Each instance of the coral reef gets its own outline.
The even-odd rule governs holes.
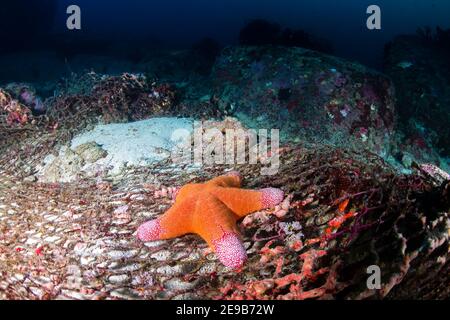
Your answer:
[[[18,128],[22,128],[28,124],[32,122],[32,114],[30,109],[23,105],[17,100],[12,98],[6,91],[0,89],[0,106],[2,114],[2,118],[1,119],[2,123],[2,127]]]
[[[129,74],[124,74],[120,76],[102,76],[90,73],[84,76],[73,76],[77,79],[84,80],[77,83],[77,88],[70,86],[75,80],[66,82],[68,89],[61,85],[57,94],[45,100],[46,110],[44,114],[34,115],[32,110],[11,97],[7,91],[0,89],[1,104],[0,113],[0,135],[7,138],[0,140],[0,153],[7,149],[12,157],[9,163],[1,163],[8,168],[20,167],[22,157],[28,157],[33,158],[35,163],[42,161],[44,157],[53,152],[53,147],[60,147],[65,145],[76,135],[100,122],[107,123],[127,122],[131,120],[141,120],[161,115],[172,114],[176,112],[175,105],[176,94],[169,84],[161,84],[147,80],[144,76]]]
[[[6,147],[14,143],[18,139],[26,135],[28,131],[33,130],[35,122],[32,112],[30,109],[22,104],[17,100],[12,98],[8,92],[0,88],[0,137],[1,135],[0,144],[0,151]]]
[[[34,88],[29,85],[25,84],[17,83],[11,83],[4,88],[17,100],[25,105],[29,108],[34,112],[38,114],[45,112],[46,108],[41,98],[37,94]]]
[[[56,119],[63,118],[62,113],[68,112],[72,114],[78,112],[87,113],[86,116],[92,117],[92,115],[101,116],[105,123],[122,122],[141,120],[148,118],[155,115],[161,115],[168,110],[175,100],[175,92],[166,84],[158,84],[150,82],[143,76],[131,74],[124,74],[120,76],[106,76],[97,81],[88,95],[71,95],[63,94],[54,98],[50,99],[49,116]],[[79,108],[83,110],[76,110]]]
[[[387,77],[358,65],[305,49],[267,46],[227,48],[216,61],[212,74],[195,83],[152,81],[152,72],[112,76],[89,73],[72,76],[60,82],[54,95],[43,102],[46,112],[34,113],[35,91],[30,87],[16,91],[17,84],[0,90],[0,289],[0,298],[19,299],[443,299],[449,299],[450,182],[448,173],[427,158],[428,144],[439,145],[432,132],[432,124],[416,117],[414,125],[421,135],[406,132],[404,141],[398,142],[393,85]],[[174,163],[169,157],[143,163],[129,163],[113,174],[106,170],[95,170],[95,165],[113,156],[115,144],[91,138],[97,128],[132,127],[166,116],[185,116],[199,121],[205,129],[280,128],[284,135],[282,145],[268,155],[280,154],[280,168],[275,176],[260,175],[263,164],[221,165],[198,165]],[[184,219],[167,219],[163,212],[181,214],[177,206],[191,206],[197,201],[201,228],[191,230]],[[392,64],[398,74],[415,74],[417,60],[401,58]],[[367,287],[368,270],[372,265],[381,268],[381,290],[374,290]],[[56,179],[44,183],[36,178],[44,161],[58,154],[49,173]],[[227,189],[219,194],[201,183],[211,180],[221,185],[245,188],[250,194],[242,196],[243,189]],[[403,175],[384,160],[389,153],[411,171]],[[176,223],[183,224],[168,240],[145,242],[138,240],[157,240]],[[228,232],[210,232],[219,218],[229,219],[218,223]],[[405,141],[413,141],[422,148],[418,157],[415,147],[409,149]],[[153,137],[171,130],[154,125]],[[234,174],[216,179],[230,170],[238,171],[243,179]],[[208,241],[192,234],[182,235],[188,231],[197,231]],[[173,71],[178,64],[159,66]],[[183,60],[184,54],[173,53],[173,58]],[[138,132],[126,129],[128,139]],[[82,171],[93,164],[92,175]],[[204,218],[210,212],[214,219]]]

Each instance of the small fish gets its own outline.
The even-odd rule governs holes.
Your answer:
[[[399,63],[398,62],[397,66],[403,69],[406,69],[412,67],[414,64],[412,62],[408,61],[403,61]]]

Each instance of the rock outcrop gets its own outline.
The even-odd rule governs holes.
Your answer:
[[[247,125],[269,129],[276,128],[281,129],[283,138],[294,138],[316,142],[326,142],[337,145],[351,145],[367,148],[383,156],[389,152],[389,144],[394,133],[396,118],[394,89],[392,83],[386,76],[359,65],[313,51],[298,48],[268,47],[238,47],[226,48],[216,62],[212,76],[216,96],[220,99],[219,105],[224,111],[234,115]]]
[[[450,100],[450,63],[448,57],[450,53],[450,49],[439,42],[437,38],[415,35],[399,36],[389,44],[386,51],[385,71],[392,79],[396,87],[399,124],[405,135],[404,140],[404,151],[411,153],[417,158],[427,162],[437,162],[438,154],[448,158],[450,154],[450,114],[449,110]]]

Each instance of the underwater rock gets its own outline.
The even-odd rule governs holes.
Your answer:
[[[84,165],[84,161],[79,155],[69,148],[62,148],[59,153],[57,157],[50,155],[44,159],[44,166],[38,175],[38,179],[43,182],[53,183],[60,182],[70,182],[74,181],[81,172]]]
[[[418,35],[406,35],[397,37],[386,47],[385,58],[385,71],[392,79],[396,87],[397,105],[399,124],[405,135],[402,142],[402,149],[414,155],[416,159],[422,162],[431,162],[439,165],[439,154],[443,157],[450,157],[450,113],[448,109],[450,102],[450,69],[448,40],[443,44],[438,35],[434,36],[430,33]],[[405,65],[405,61],[410,62]]]
[[[220,106],[228,114],[235,116],[247,126],[270,129],[275,128],[282,130],[281,137],[287,140],[300,139],[315,142],[326,142],[338,145],[351,145],[368,148],[381,155],[388,153],[390,140],[395,127],[394,89],[389,79],[383,75],[357,64],[313,51],[300,48],[268,47],[234,47],[226,48],[216,62],[212,76],[216,96],[220,99]]]
[[[63,147],[58,157],[49,156],[44,162],[44,166],[40,169],[39,180],[43,182],[72,182],[84,174],[89,176],[100,175],[117,175],[127,166],[145,166],[155,162],[163,160],[169,157],[174,147],[178,141],[173,141],[173,135],[176,130],[184,130],[191,133],[193,129],[193,123],[190,119],[176,118],[154,118],[131,123],[99,124],[94,129],[75,136],[70,143],[70,148]]]
[[[202,126],[203,130],[207,130],[214,129],[219,131],[222,133],[226,133],[227,130],[235,130],[233,131],[242,130],[246,130],[246,129],[243,125],[238,119],[231,117],[225,117],[224,119],[220,121],[216,120],[210,120],[204,121],[202,122]]]
[[[430,178],[433,179],[437,187],[441,186],[447,182],[450,182],[450,174],[446,172],[440,168],[432,164],[420,164],[422,165],[418,165],[418,170],[419,170]]]
[[[77,146],[74,150],[74,152],[80,156],[86,163],[94,163],[101,159],[106,157],[108,154],[106,150],[102,149],[100,145],[94,142],[90,142]]]

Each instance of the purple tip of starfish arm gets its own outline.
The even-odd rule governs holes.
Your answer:
[[[231,233],[226,233],[222,238],[214,242],[215,252],[220,261],[227,267],[234,269],[238,269],[242,267],[247,260],[247,256],[246,251],[238,235]]]
[[[260,190],[262,192],[262,196],[261,200],[263,204],[264,208],[270,208],[274,207],[282,202],[284,198],[284,193],[281,189],[275,188],[268,188]]]
[[[241,176],[240,172],[236,171],[230,171],[225,174],[227,176],[238,177],[240,179],[242,179],[242,174]]]
[[[140,226],[137,231],[137,236],[139,240],[146,242],[154,241],[159,240],[162,232],[162,228],[159,220],[157,218],[156,220],[152,220],[145,223]]]

